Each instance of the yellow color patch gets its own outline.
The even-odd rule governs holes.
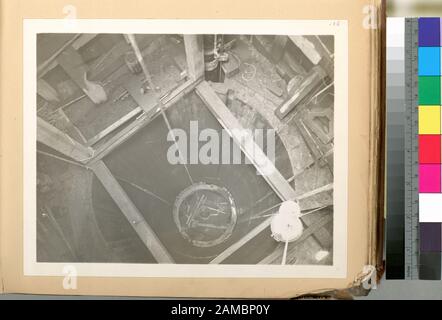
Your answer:
[[[441,106],[419,106],[419,134],[441,134]]]

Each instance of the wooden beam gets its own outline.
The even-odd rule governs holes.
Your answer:
[[[263,176],[263,177],[282,201],[296,200],[296,193],[290,184],[276,168],[271,160],[269,159],[255,142],[253,137],[248,137],[238,134],[243,129],[241,125],[227,107],[220,99],[207,82],[204,81],[197,86],[196,90],[198,94],[223,127],[230,135],[235,142]],[[270,226],[272,218],[264,222],[236,243],[227,249],[210,263],[219,264],[238,250],[245,244],[257,236],[261,232]]]
[[[246,136],[241,134],[243,128],[239,122],[226,106],[220,99],[207,82],[205,81],[197,86],[196,90],[198,94],[223,127],[230,135],[234,141],[240,148],[261,174],[270,186],[281,199],[282,201],[295,200],[296,198],[296,193],[290,184],[277,169],[274,164],[264,153],[261,149],[255,142],[252,136]]]
[[[184,35],[184,40],[186,55],[188,70],[188,74],[190,78],[195,80],[203,77],[205,73],[204,53],[203,42],[203,35]]]
[[[314,65],[321,65],[327,73],[330,78],[334,80],[334,70],[333,55],[321,40],[319,36],[290,36],[291,41],[299,48]]]
[[[58,93],[49,83],[42,79],[38,79],[37,82],[37,94],[41,96],[44,99],[49,102],[58,103],[60,102],[60,97],[59,99]]]
[[[57,66],[58,66],[58,61],[57,63],[56,58],[62,53],[64,49],[72,45],[73,48],[77,50],[79,49],[95,38],[98,34],[75,34],[72,39],[68,41],[50,57],[38,66],[37,71],[37,77],[40,78],[45,76],[46,74]]]
[[[296,89],[292,94],[291,97],[278,108],[275,110],[275,114],[278,118],[282,120],[298,106],[302,102],[307,98],[309,94],[312,94],[313,90],[323,83],[324,78],[327,76],[324,70],[319,66],[317,66],[312,68],[312,69],[302,83]]]
[[[87,144],[87,140],[79,128],[73,124],[69,117],[66,114],[63,109],[58,109],[57,111],[61,118],[60,120],[63,119],[65,126],[67,134],[70,136],[72,135],[74,138],[78,136],[81,140],[80,143],[85,144]]]
[[[82,34],[76,34],[60,48],[50,57],[42,63],[37,67],[37,77],[41,77],[45,75],[49,70],[47,69],[51,69],[54,68],[57,64],[55,61],[58,56],[68,47],[72,45],[81,35]]]
[[[313,43],[308,39],[304,36],[289,36],[290,40],[298,47],[311,62],[312,64],[317,65],[318,65],[322,58],[322,56]]]
[[[87,143],[90,146],[94,145],[106,136],[133,118],[138,115],[143,111],[141,107],[138,107],[133,110],[108,127],[99,133],[94,137],[90,139]]]
[[[330,79],[334,79],[334,55],[327,47],[323,42],[320,37],[321,36],[314,35],[316,36],[306,36],[307,39],[314,45],[316,49],[322,57],[320,64],[324,69],[327,73],[330,78]]]
[[[142,215],[107,167],[102,160],[93,164],[91,168],[104,187],[113,199],[142,241],[152,254],[158,263],[166,264],[170,264],[174,263],[173,259],[159,239],[152,228],[148,224]]]
[[[272,219],[271,217],[264,222],[258,226],[241,239],[237,242],[228,248],[209,263],[212,264],[219,264],[229,257],[247,243],[253,239],[259,234],[270,226]]]
[[[93,150],[84,146],[73,139],[55,127],[38,117],[37,120],[37,140],[42,143],[73,159],[79,162],[84,163],[90,160],[93,156]]]

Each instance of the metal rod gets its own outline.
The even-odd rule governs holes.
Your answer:
[[[159,96],[161,91],[155,86],[145,63],[142,55],[135,38],[133,34],[127,34],[127,38],[133,49],[137,58],[137,59],[141,66],[146,80],[150,88],[156,92],[156,101],[159,107],[162,116],[165,122],[169,132],[171,133],[173,130],[167,117],[165,113],[165,109],[162,101]],[[186,164],[186,159],[182,158],[182,153],[176,140],[175,135],[171,134],[178,151],[180,157],[184,166],[188,176],[191,184],[194,184],[194,181]]]
[[[130,185],[135,188],[155,198],[168,205],[171,205],[171,203],[159,196],[153,192],[138,185],[123,178],[116,176],[115,177],[116,179],[120,181]]]
[[[281,265],[286,265],[287,256],[288,246],[289,241],[287,239],[285,242],[285,246],[283,254],[282,262]]]

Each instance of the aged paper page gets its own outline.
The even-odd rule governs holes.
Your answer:
[[[2,86],[2,189],[9,191],[1,195],[1,211],[5,212],[1,226],[2,242],[2,264],[7,292],[66,294],[87,294],[204,297],[292,297],[304,293],[350,286],[359,275],[369,256],[369,240],[367,224],[370,216],[368,210],[370,111],[370,31],[364,23],[366,16],[364,7],[373,3],[362,1],[298,1],[271,3],[225,2],[217,5],[216,14],[202,2],[172,3],[156,3],[129,1],[101,1],[45,1],[37,3],[26,1],[3,1],[2,58]],[[29,74],[36,62],[29,50],[38,54],[38,47],[32,46],[38,34],[60,32],[56,22],[34,21],[30,19],[64,19],[69,34],[96,33],[133,34],[149,34],[145,30],[132,26],[135,18],[143,26],[143,19],[255,19],[278,20],[325,20],[330,26],[323,25],[321,31],[304,35],[335,36],[336,79],[335,108],[345,110],[348,104],[348,114],[342,114],[334,121],[344,121],[335,132],[348,141],[348,155],[340,143],[335,144],[335,171],[342,166],[344,171],[339,171],[340,185],[348,185],[348,191],[343,194],[344,205],[335,207],[333,247],[335,255],[330,268],[322,266],[292,269],[290,265],[254,268],[247,262],[234,266],[210,266],[186,264],[182,267],[171,264],[177,257],[163,249],[160,241],[156,244],[146,243],[157,261],[163,261],[161,265],[108,264],[95,255],[84,258],[64,258],[59,261],[44,256],[38,261],[36,240],[37,222],[32,213],[41,207],[35,193],[35,182],[42,184],[44,191],[50,183],[50,175],[37,176],[34,162],[27,161],[35,156],[35,136],[23,132],[35,133],[37,123],[26,108],[37,108],[34,104],[36,89],[49,100],[54,99],[52,90],[43,82],[37,83],[35,74]],[[137,210],[130,205],[122,188],[114,188],[117,167],[109,169],[105,158],[88,166],[113,198],[124,199],[124,204],[116,204],[134,224],[137,234],[151,234],[148,227],[141,228],[137,222]],[[94,82],[72,62],[76,59],[75,52],[70,52],[71,57],[57,59],[59,65],[80,87],[90,85],[82,90],[91,100],[100,99],[100,93],[92,94]],[[197,246],[206,247],[225,240],[226,235],[195,238],[194,215],[183,219],[177,209],[175,222],[183,237]],[[228,113],[216,113],[224,109],[205,81],[191,88],[217,117],[221,117],[223,126],[228,128]],[[290,199],[290,189],[285,188],[278,175],[264,178],[280,199]],[[74,19],[128,19],[128,24],[114,22],[112,27],[105,28],[105,23],[78,22]],[[71,156],[80,160],[87,159],[89,150],[79,147]],[[290,35],[300,48],[299,31],[275,32],[272,35]],[[39,214],[50,220],[60,214],[45,206]],[[177,29],[165,24],[157,33],[170,34],[177,33]],[[174,205],[185,203],[188,190],[183,188]],[[228,26],[225,33],[208,23],[209,34],[230,34]],[[245,25],[240,35],[259,34],[248,29],[246,20],[241,21]],[[229,200],[229,191],[222,188],[216,192]],[[95,138],[95,133],[82,131],[88,141]],[[196,79],[197,67],[188,71],[190,79]],[[224,259],[236,242],[232,242],[221,255]],[[245,79],[253,72],[253,67],[243,70]],[[75,286],[65,285],[75,277]],[[62,231],[62,241],[70,242]],[[187,225],[185,231],[180,230],[182,222]],[[248,154],[247,143],[241,150]],[[316,64],[314,55],[310,55],[312,64]],[[55,229],[64,229],[58,221]],[[52,127],[41,124],[50,132]],[[253,230],[258,230],[262,226],[257,224]],[[185,34],[195,34],[189,29]],[[28,76],[34,80],[26,82]],[[47,155],[51,150],[43,150]]]

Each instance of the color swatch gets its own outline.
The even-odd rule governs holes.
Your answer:
[[[419,269],[420,279],[429,280],[441,280],[442,245],[442,111],[441,83],[442,75],[442,37],[441,28],[442,22],[440,18],[420,18],[418,22],[419,28],[418,72],[419,132],[419,196],[420,260]]]

